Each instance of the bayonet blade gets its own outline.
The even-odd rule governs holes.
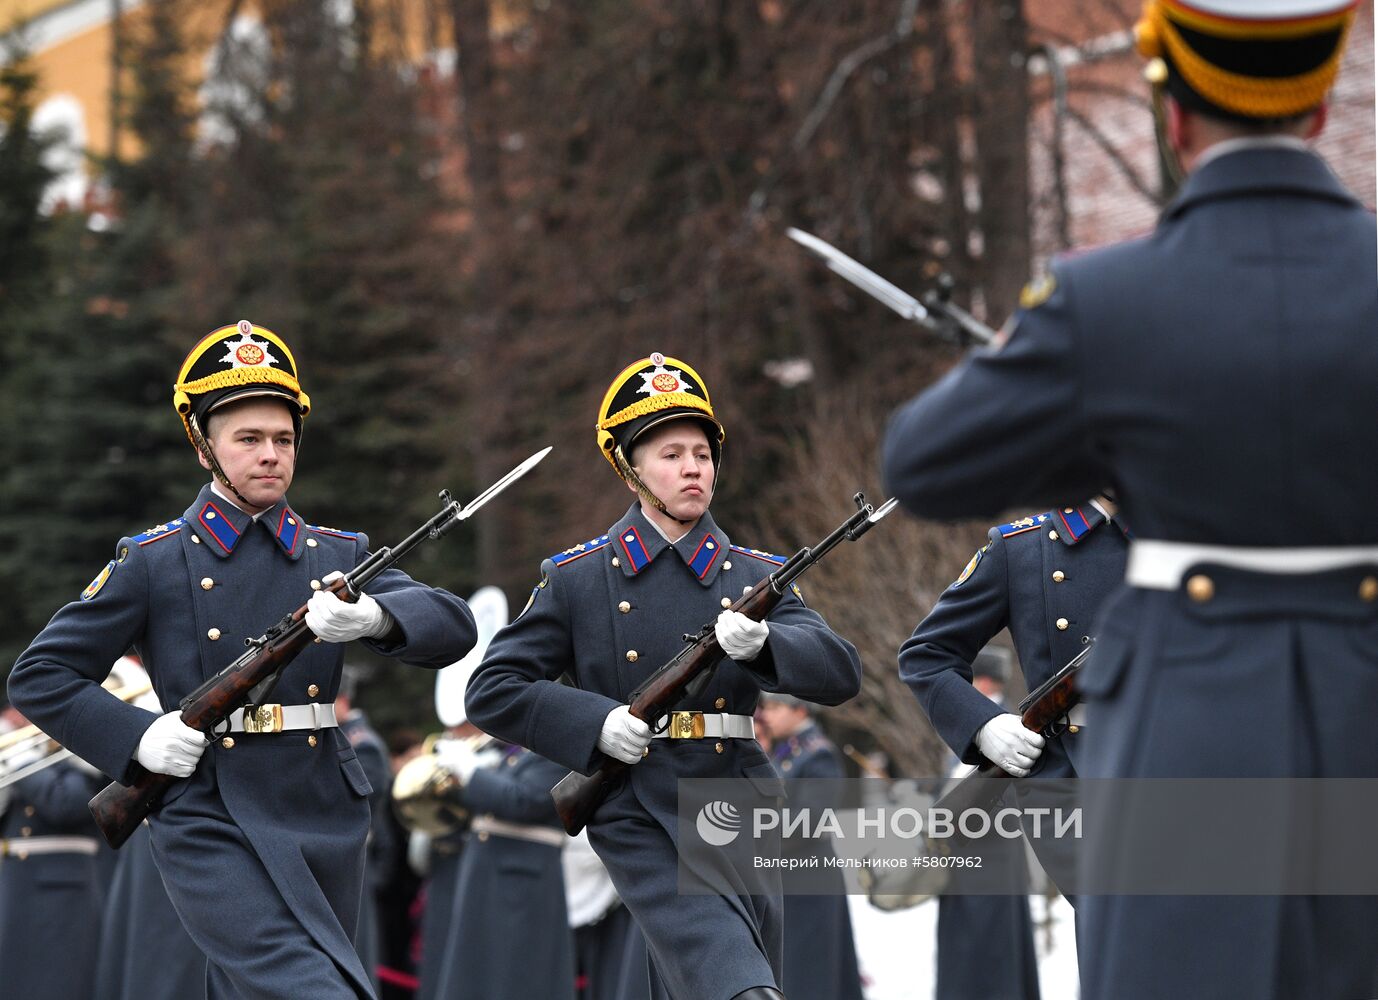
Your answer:
[[[491,500],[541,462],[552,451],[553,445],[547,447],[527,458],[463,507],[456,515],[455,521],[466,520]]]
[[[825,241],[799,229],[791,227],[786,230],[787,236],[821,259],[829,269],[858,288],[908,320],[924,323],[930,319],[929,311],[917,299]]]

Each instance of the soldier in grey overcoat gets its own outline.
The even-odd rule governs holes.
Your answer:
[[[1085,743],[1084,706],[1075,707],[1056,738],[1047,742],[1022,726],[1017,714],[973,686],[973,667],[979,658],[1006,654],[1002,648],[986,645],[1003,630],[1009,630],[1028,692],[1036,690],[1093,640],[1095,618],[1106,597],[1123,578],[1129,534],[1111,499],[1099,496],[1084,503],[1020,518],[989,530],[987,543],[974,554],[958,578],[945,590],[899,651],[899,677],[909,686],[936,731],[963,764],[979,764],[984,757],[1017,778],[1032,775],[1046,780],[1075,778]],[[1063,890],[1074,883],[1077,859],[1072,838],[1029,837],[1042,865]],[[1034,795],[1040,805],[1056,804],[1048,797],[1071,798],[1060,786],[1043,785]]]
[[[1378,483],[1378,426],[1371,418],[1378,375],[1378,241],[1373,216],[1306,144],[1324,127],[1327,99],[1358,4],[1345,0],[1149,0],[1136,38],[1162,86],[1166,149],[1187,177],[1150,236],[1053,263],[1050,275],[1030,287],[1000,347],[980,351],[895,415],[885,442],[885,479],[909,510],[931,518],[990,514],[1018,505],[1066,504],[1111,484],[1133,530],[1125,580],[1101,609],[1095,652],[1080,681],[1089,705],[1081,778],[1281,779],[1378,777],[1372,714],[1378,699],[1378,524],[1371,514]],[[1204,1000],[1378,996],[1377,901],[1362,895],[1283,895],[1289,871],[1316,866],[1324,853],[1301,850],[1308,810],[1296,809],[1282,823],[1260,822],[1260,832],[1277,833],[1275,861],[1254,869],[1254,895],[1088,894],[1080,905],[1078,941],[1084,1000],[1184,997]],[[1141,856],[1131,843],[1100,835],[1116,817],[1088,814],[1084,870],[1092,875]],[[1182,823],[1181,850],[1192,850],[1195,829]]]
[[[117,853],[115,870],[104,909],[96,972],[95,1000],[182,1000],[204,994],[207,974],[207,959],[191,939],[171,903],[153,858],[148,823],[139,826]]]
[[[116,780],[129,781],[143,769],[189,779],[174,785],[149,820],[153,852],[174,906],[209,963],[208,995],[215,998],[315,997],[349,1000],[374,995],[352,943],[361,893],[370,786],[354,750],[338,729],[333,706],[346,641],[361,639],[376,652],[435,670],[462,656],[476,639],[473,619],[463,601],[392,570],[382,573],[352,605],[319,588],[331,573],[350,570],[365,558],[369,544],[362,534],[311,525],[287,501],[303,420],[310,407],[289,348],[275,333],[243,321],[204,337],[183,362],[173,398],[202,464],[214,477],[182,515],[117,543],[114,556],[78,600],[62,608],[18,660],[8,683],[13,702],[60,743]],[[176,710],[160,715],[119,701],[99,686],[115,659],[131,647],[138,651],[163,706],[173,706],[242,653],[244,639],[255,635],[307,602],[307,624],[319,639],[287,666],[273,692],[282,712],[234,713],[214,742],[183,725]]]
[[[687,1000],[778,997],[782,971],[781,902],[778,893],[679,894],[677,784],[681,778],[744,778],[772,804],[782,792],[778,774],[754,738],[752,716],[761,690],[778,690],[831,705],[857,694],[861,671],[856,651],[790,591],[762,623],[725,609],[778,565],[779,557],[735,544],[708,512],[720,463],[722,432],[699,374],[683,362],[656,354],[629,365],[613,382],[599,410],[598,436],[604,456],[638,498],[610,531],[547,560],[525,611],[495,637],[467,690],[468,716],[482,728],[583,774],[596,769],[607,754],[634,766],[592,817],[588,836],[647,941],[654,997]],[[711,622],[727,656],[705,687],[679,707],[691,725],[667,727],[663,740],[628,712],[627,697],[649,674],[683,648],[683,633]]]
[[[171,902],[153,858],[148,821],[141,823],[115,855],[116,861],[105,904],[98,955],[94,1000],[182,1000],[205,993],[207,959],[192,941]],[[161,706],[151,689],[134,700],[136,706],[161,714]],[[140,664],[132,671],[135,680],[148,680]],[[156,975],[150,975],[150,955],[156,955]],[[123,662],[126,675],[131,674],[131,658]]]

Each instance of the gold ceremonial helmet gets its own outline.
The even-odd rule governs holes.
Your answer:
[[[1183,107],[1238,121],[1255,122],[1293,118],[1317,108],[1324,100],[1336,77],[1346,38],[1355,16],[1358,0],[1148,0],[1135,30],[1137,48],[1151,62],[1146,74],[1156,87],[1163,86]]]
[[[174,388],[174,405],[193,444],[200,448],[206,419],[212,411],[229,403],[254,396],[277,396],[288,402],[299,439],[302,421],[311,408],[310,398],[301,388],[294,356],[284,341],[272,331],[241,319],[237,324],[219,328],[202,338],[188,354],[182,364]]]
[[[241,319],[237,324],[219,328],[201,339],[183,361],[174,388],[173,402],[189,438],[208,463],[213,475],[241,501],[248,503],[221,467],[205,435],[205,423],[213,411],[230,403],[257,396],[276,397],[288,404],[295,432],[294,446],[299,451],[304,419],[311,407],[310,397],[301,389],[295,359],[285,342],[274,332]]]
[[[665,512],[664,503],[650,492],[632,468],[630,457],[635,441],[652,428],[674,420],[689,418],[701,421],[708,439],[715,469],[721,470],[721,451],[726,432],[715,416],[707,388],[699,374],[686,363],[657,352],[630,364],[613,380],[600,405],[596,431],[600,451],[620,477],[658,510]]]

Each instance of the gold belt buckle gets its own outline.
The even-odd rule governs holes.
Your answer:
[[[698,739],[704,737],[706,728],[703,713],[698,711],[677,711],[672,713],[668,729],[669,739]]]
[[[264,704],[259,706],[246,705],[244,711],[244,732],[249,733],[259,734],[266,733],[277,733],[283,731],[283,717],[281,704]]]

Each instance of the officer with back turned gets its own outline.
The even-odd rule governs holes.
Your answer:
[[[1124,584],[1102,607],[1095,654],[1081,679],[1089,707],[1082,778],[1378,778],[1378,742],[1372,738],[1372,706],[1378,703],[1378,524],[1372,516],[1378,466],[1360,458],[1378,450],[1378,427],[1371,418],[1378,367],[1378,268],[1374,219],[1305,143],[1324,127],[1327,98],[1357,6],[1349,0],[1149,0],[1137,35],[1164,93],[1166,142],[1188,177],[1151,236],[1053,264],[1050,276],[1030,287],[1001,347],[979,352],[895,415],[885,441],[885,477],[908,508],[930,518],[988,514],[1018,504],[1064,504],[1111,484],[1134,531]],[[1319,856],[1286,849],[1276,870],[1259,870],[1257,896],[1089,895],[1081,904],[1079,950],[1085,999],[1163,997],[1337,1000],[1378,994],[1377,903],[1371,897],[1267,895],[1292,866],[1312,866]],[[1088,816],[1085,871],[1096,872],[1126,849],[1100,836],[1114,816]],[[1265,832],[1291,837],[1306,813],[1298,809]]]

